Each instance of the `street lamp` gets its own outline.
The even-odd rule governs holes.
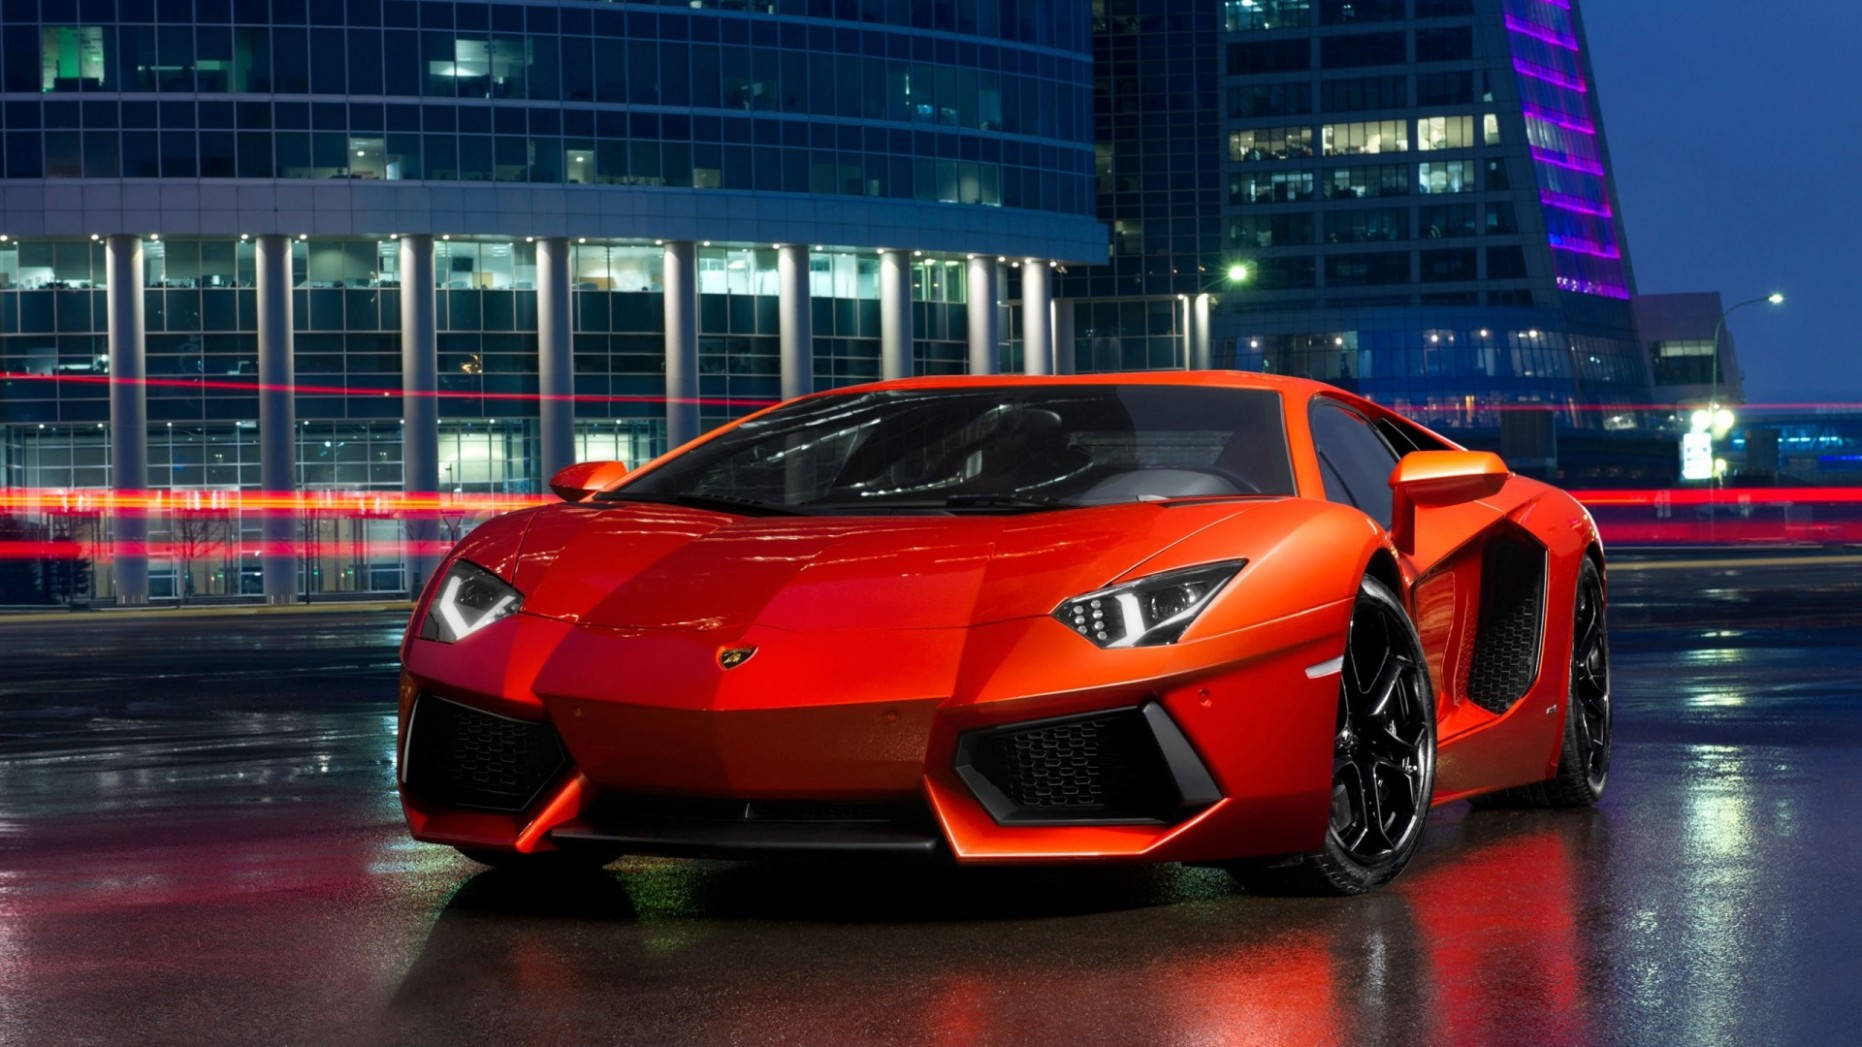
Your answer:
[[[1759,304],[1769,304],[1775,307],[1784,305],[1786,298],[1782,292],[1774,292],[1768,295],[1740,302],[1724,310],[1718,319],[1710,348],[1712,362],[1711,369],[1709,409],[1717,412],[1719,408],[1718,401],[1719,367],[1720,358],[1719,343],[1725,330],[1728,318],[1740,309]]]
[[[1741,309],[1764,303],[1778,308],[1786,302],[1786,295],[1776,291],[1768,295],[1742,301],[1724,310],[1719,317],[1710,346],[1711,363],[1710,374],[1710,395],[1707,409],[1708,431],[1718,436],[1725,434],[1720,431],[1724,422],[1724,431],[1730,431],[1733,421],[1730,411],[1724,411],[1718,401],[1720,350],[1719,344],[1730,316]],[[1720,477],[1718,469],[1710,481],[1712,486],[1719,487]]]
[[[1185,304],[1184,317],[1188,346],[1185,356],[1186,369],[1206,368],[1211,364],[1209,348],[1209,320],[1210,292],[1223,285],[1237,286],[1247,283],[1254,273],[1250,265],[1241,261],[1233,261],[1228,264],[1219,276],[1201,285],[1194,295],[1180,295]]]

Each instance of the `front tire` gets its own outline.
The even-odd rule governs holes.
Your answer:
[[[1362,581],[1346,639],[1333,745],[1332,803],[1323,850],[1269,865],[1241,864],[1230,869],[1245,887],[1256,893],[1358,895],[1390,882],[1403,870],[1419,847],[1433,795],[1435,768],[1435,697],[1418,634],[1397,595],[1379,581],[1368,576]]]

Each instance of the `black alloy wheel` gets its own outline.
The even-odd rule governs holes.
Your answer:
[[[1407,865],[1420,843],[1433,795],[1435,768],[1435,695],[1416,631],[1398,597],[1376,579],[1363,579],[1346,640],[1333,743],[1331,805],[1324,849],[1289,862],[1239,865],[1232,870],[1249,889],[1270,893],[1360,894],[1389,882]]]

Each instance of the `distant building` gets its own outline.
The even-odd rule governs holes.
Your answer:
[[[1633,413],[1594,408],[1649,400],[1650,376],[1630,308],[1635,285],[1577,1],[1548,0],[1105,0],[1095,33],[1099,215],[1113,233],[1109,265],[1069,270],[1060,283],[1081,369],[1164,366],[1172,360],[1298,374],[1340,383],[1446,429],[1497,429],[1496,407],[1537,404],[1556,411],[1563,426],[1614,430],[1645,424]],[[1249,280],[1231,287],[1225,276],[1235,264],[1248,267]]]
[[[1735,404],[1744,403],[1743,374],[1736,357],[1732,333],[1720,323],[1725,307],[1720,293],[1641,295],[1634,302],[1637,327],[1648,355],[1653,384],[1654,402],[1685,407],[1710,403]]]

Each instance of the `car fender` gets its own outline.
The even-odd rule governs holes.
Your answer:
[[[1356,508],[1316,500],[1293,498],[1262,505],[1201,530],[1134,567],[1120,582],[1223,559],[1245,559],[1248,563],[1184,635],[1185,642],[1217,635],[1353,600],[1374,556],[1392,550],[1386,532]]]

